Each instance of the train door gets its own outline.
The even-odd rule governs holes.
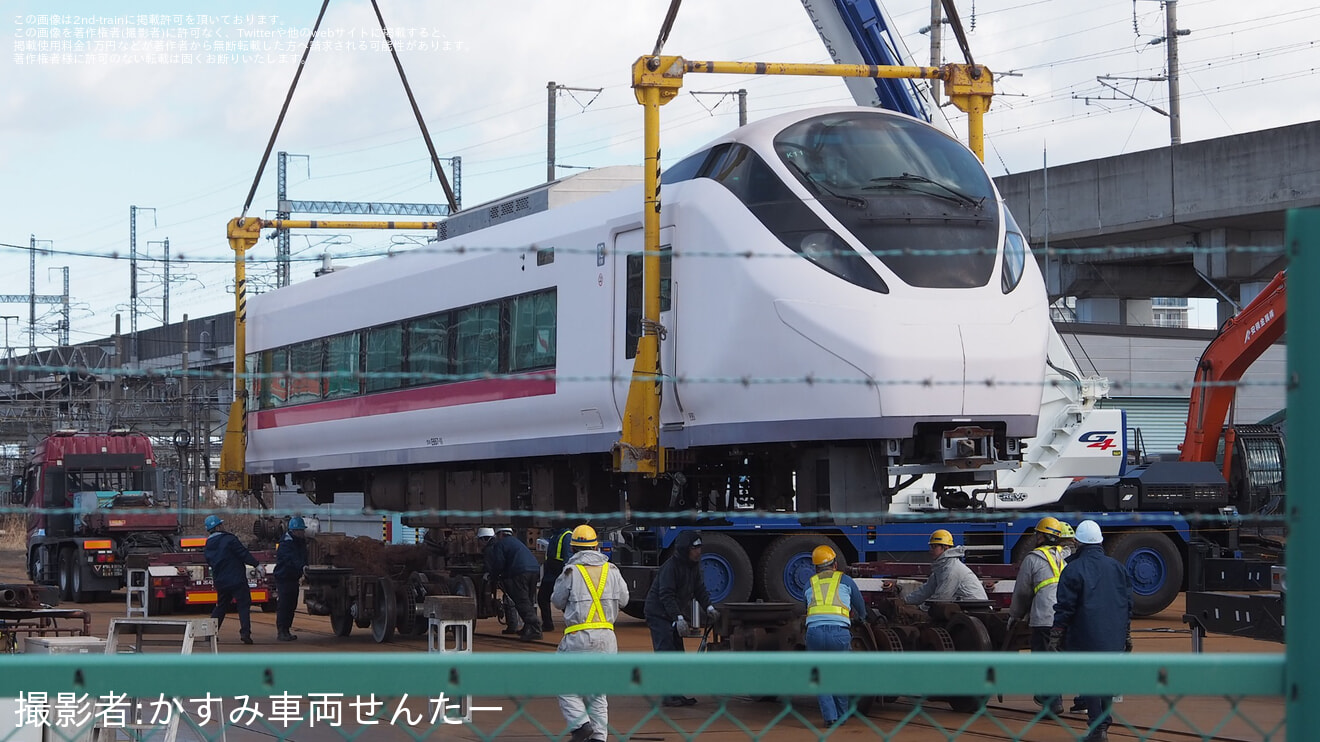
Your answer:
[[[644,236],[642,228],[616,234],[614,245],[615,294],[614,395],[617,411],[621,420],[625,409],[641,327],[643,307],[643,277],[642,273]],[[660,346],[662,373],[675,374],[677,329],[673,323],[676,285],[672,278],[672,260],[668,253],[672,243],[673,227],[661,229],[661,283],[660,321],[667,334]],[[660,417],[663,424],[681,419],[671,385],[665,386]]]

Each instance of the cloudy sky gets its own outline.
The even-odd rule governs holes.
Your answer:
[[[225,222],[240,212],[320,3],[265,0],[40,0],[6,0],[0,22],[9,46],[0,65],[0,293],[28,295],[30,237],[37,239],[36,294],[62,294],[63,268],[68,267],[73,305],[70,337],[74,343],[108,335],[119,312],[126,332],[130,324],[129,213],[137,205],[139,329],[158,325],[164,313],[164,240],[170,248],[170,320],[232,309],[232,256],[224,239]],[[545,180],[547,82],[596,92],[562,91],[557,98],[558,163],[579,168],[640,162],[641,114],[630,89],[629,65],[652,48],[669,0],[517,0],[500,4],[452,0],[380,0],[416,97],[441,157],[462,156],[462,201],[470,206]],[[1169,144],[1168,98],[1165,75],[1164,5],[1153,0],[958,0],[973,55],[997,74],[997,95],[987,121],[987,165],[995,175],[1152,148]],[[333,0],[274,149],[305,156],[290,160],[291,198],[439,203],[445,199],[367,0]],[[1177,8],[1182,100],[1182,137],[1194,141],[1314,120],[1320,113],[1314,34],[1320,3],[1312,0],[1179,0]],[[686,0],[664,51],[692,59],[829,62],[799,0]],[[747,90],[751,119],[805,106],[851,102],[841,81],[693,75],[662,113],[665,164],[736,125],[736,100],[689,92]],[[310,233],[293,237],[294,281],[308,279],[322,252],[345,264],[413,244],[405,235]],[[929,62],[927,0],[891,0],[885,7],[916,61]],[[273,279],[274,242],[262,240],[249,257],[257,288]],[[27,348],[27,304],[4,305],[10,345]],[[273,156],[248,214],[269,215],[276,205]],[[36,345],[55,342],[58,307],[37,305]],[[944,61],[962,61],[955,42],[945,34]],[[955,130],[964,122],[949,108]]]

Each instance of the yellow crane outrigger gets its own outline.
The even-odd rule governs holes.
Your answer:
[[[218,489],[241,490],[250,488],[245,468],[247,404],[246,357],[246,288],[245,253],[255,245],[263,229],[312,229],[437,230],[439,222],[303,220],[273,220],[241,217],[229,220],[226,237],[235,255],[235,293],[236,305],[234,349],[235,397],[231,405],[223,443],[216,485]]]
[[[614,471],[658,476],[665,471],[665,452],[659,443],[660,413],[663,378],[659,364],[659,344],[663,329],[660,323],[660,168],[659,107],[677,96],[685,73],[769,74],[776,75],[937,79],[944,81],[950,101],[968,116],[968,147],[983,162],[983,118],[993,95],[993,75],[982,65],[950,64],[936,67],[698,61],[656,54],[639,58],[632,67],[635,96],[644,109],[644,195],[643,312],[641,332],[625,408],[620,441],[613,449]]]

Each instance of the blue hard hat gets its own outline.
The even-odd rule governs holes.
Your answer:
[[[298,516],[293,516],[289,521],[288,526],[288,530],[306,530],[306,525],[304,519]]]
[[[205,518],[204,525],[205,529],[209,532],[212,531],[225,522],[217,515],[210,515]]]

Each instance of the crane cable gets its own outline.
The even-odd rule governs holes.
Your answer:
[[[302,73],[330,0],[324,0],[306,45],[271,135],[260,162],[259,166],[240,214],[240,218],[244,217],[253,200],[266,165],[285,117],[295,89]]]
[[[659,56],[674,24],[681,0],[671,0],[671,2],[657,39],[652,56]]]
[[[943,0],[944,10],[967,64],[973,66],[975,66],[966,35],[953,0]]]
[[[446,196],[450,214],[455,213],[458,209],[455,195],[445,174],[440,166],[439,159],[423,118],[405,74],[403,67],[390,37],[378,5],[377,0],[371,0],[376,16],[399,75],[410,104],[419,126],[430,155],[432,163]]]
[[[291,83],[246,199],[239,217],[244,217],[251,205],[300,78],[330,1],[324,0]],[[412,109],[420,128],[438,178],[445,193],[451,214],[457,211],[456,198],[447,178],[440,166],[439,159],[408,81],[376,0],[372,0],[372,5]],[[675,7],[680,0],[673,0]]]

